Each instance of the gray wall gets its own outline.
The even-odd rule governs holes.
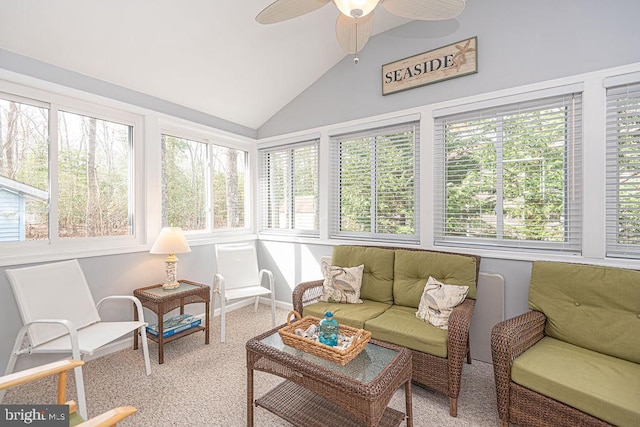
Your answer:
[[[542,0],[534,1],[512,0],[470,0],[462,14],[454,20],[437,22],[415,21],[373,37],[361,53],[359,65],[354,65],[350,55],[333,68],[258,129],[258,136],[262,138],[443,101],[640,61],[640,35],[637,19],[640,14],[640,2],[636,0]],[[381,68],[384,64],[450,44],[473,36],[478,36],[478,73],[385,96],[381,94]]]
[[[444,22],[413,22],[372,38],[362,54],[360,63],[356,67],[348,56],[259,129],[257,135],[264,137],[340,122],[524,84],[640,61],[640,34],[636,20],[640,13],[640,3],[636,0],[542,0],[538,1],[498,0],[470,0],[464,13],[456,20]],[[383,97],[381,93],[381,65],[463,39],[478,35],[480,73]],[[0,67],[12,71],[115,99],[246,136],[255,136],[256,132],[233,123],[75,73],[0,49]],[[80,259],[96,301],[106,295],[131,294],[133,289],[162,281],[164,268],[162,257],[138,253]],[[261,267],[273,269],[276,277],[276,295],[278,300],[289,302],[291,289],[299,282],[321,277],[314,260],[331,253],[331,246],[261,241],[258,246]],[[481,271],[501,273],[505,279],[505,318],[525,311],[531,265],[529,261],[498,260],[484,257],[481,264]],[[5,276],[0,268],[0,362],[0,367],[5,367],[12,344],[21,324],[13,296]],[[210,284],[215,267],[214,245],[193,247],[193,253],[181,255],[179,267],[181,277]],[[105,313],[107,317],[130,316],[132,308],[127,307],[111,308]]]
[[[152,255],[147,252],[86,258],[78,259],[89,284],[95,302],[109,295],[131,295],[136,288],[164,282],[164,255]],[[5,268],[0,268],[0,324],[4,326],[0,330],[0,371],[4,372],[15,339],[22,325],[17,306],[9,283],[4,272]],[[216,268],[215,259],[215,247],[212,245],[191,247],[193,252],[179,255],[178,273],[179,277],[210,285]],[[105,305],[100,313],[104,320],[123,319],[132,319],[132,306],[127,302],[114,302]],[[18,361],[17,369],[35,364],[28,356],[22,356]],[[187,311],[196,314],[204,312],[204,304],[195,304],[187,307]],[[156,322],[155,316],[145,309],[146,320]],[[8,268],[16,268],[21,266],[12,266]]]
[[[515,0],[469,0],[465,12],[455,20],[436,22],[415,21],[372,38],[360,55],[360,63],[354,66],[351,55],[344,59],[257,130],[258,136],[264,138],[312,128],[513,87],[633,63],[640,62],[640,33],[637,22],[640,11],[640,3],[636,0],[562,0],[519,1]],[[384,64],[468,38],[478,36],[478,73],[386,96],[381,95],[381,68]],[[505,319],[527,311],[528,284],[531,272],[531,261],[506,260],[483,257],[480,271],[501,274],[505,280]],[[306,251],[328,255],[331,251],[329,246],[274,243],[263,242],[261,255],[268,267],[279,272],[278,290],[282,296],[301,276],[300,254]],[[275,263],[274,248],[288,255],[289,263]],[[425,199],[431,198],[428,190]]]
[[[279,242],[260,240],[258,246],[258,252],[261,268],[267,268],[273,272],[276,285],[276,295],[277,299],[284,302],[291,303],[290,294],[294,287],[300,282],[322,278],[319,265],[320,256],[331,256],[333,246],[324,244],[310,244]],[[480,271],[488,273],[498,273],[503,276],[505,283],[505,302],[504,315],[506,319],[527,311],[528,286],[531,273],[531,261],[508,260],[483,257],[481,261]],[[465,250],[459,250],[462,254]]]

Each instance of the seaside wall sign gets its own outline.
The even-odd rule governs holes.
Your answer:
[[[477,73],[477,36],[433,50],[383,65],[382,70],[382,94],[386,95],[445,80],[470,74]]]

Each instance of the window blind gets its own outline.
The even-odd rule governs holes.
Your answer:
[[[606,141],[606,252],[608,257],[636,258],[640,257],[640,82],[607,88]]]
[[[260,165],[259,171],[261,211],[260,224],[260,232],[292,233],[308,235],[318,235],[318,153],[319,139],[259,150]]]
[[[435,121],[435,178],[434,233],[436,245],[554,251],[581,252],[582,204],[581,171],[582,159],[582,118],[580,93],[568,93],[438,117]]]
[[[413,120],[408,122],[334,135],[330,139],[330,199],[329,203],[330,227],[330,237],[339,238],[392,241],[418,243],[419,239],[418,221],[419,215],[419,121]]]

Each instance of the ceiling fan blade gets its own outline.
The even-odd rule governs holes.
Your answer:
[[[356,23],[356,18],[349,17],[341,13],[336,22],[336,33],[337,39],[341,47],[349,54],[354,54],[361,51],[368,41],[373,29],[373,20],[374,12],[372,12],[367,15],[357,19],[357,26]],[[356,27],[357,29],[357,38],[356,35]],[[357,40],[357,47],[356,44],[356,38]]]
[[[331,0],[277,0],[261,11],[255,18],[258,23],[263,24],[270,24],[280,22],[294,18],[316,10],[328,4]]]
[[[466,5],[466,0],[386,0],[381,3],[387,11],[393,14],[404,18],[418,20],[443,20],[455,18],[463,11]]]

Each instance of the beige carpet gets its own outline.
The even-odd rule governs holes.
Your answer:
[[[246,379],[245,344],[248,339],[270,328],[270,314],[268,306],[261,305],[256,315],[250,305],[227,314],[227,343],[219,344],[220,317],[214,318],[211,330],[211,344],[204,346],[204,333],[197,333],[165,345],[165,364],[157,364],[157,344],[149,342],[152,372],[151,376],[145,376],[141,351],[123,350],[89,362],[83,367],[89,414],[94,416],[111,408],[122,405],[134,405],[139,411],[119,426],[170,426],[218,426],[233,427],[246,425]],[[457,418],[449,417],[449,402],[445,396],[417,386],[413,387],[414,426],[499,426],[491,364],[474,361],[472,365],[465,364]],[[53,381],[46,379],[9,391],[2,403],[49,403],[56,390]],[[255,372],[255,396],[260,396],[282,381],[279,377],[259,372]],[[261,408],[255,408],[255,423],[257,427],[291,425]],[[404,412],[404,393],[399,389],[389,406]],[[278,309],[277,322],[284,324],[287,312]],[[68,390],[69,398],[75,397],[72,378]]]

